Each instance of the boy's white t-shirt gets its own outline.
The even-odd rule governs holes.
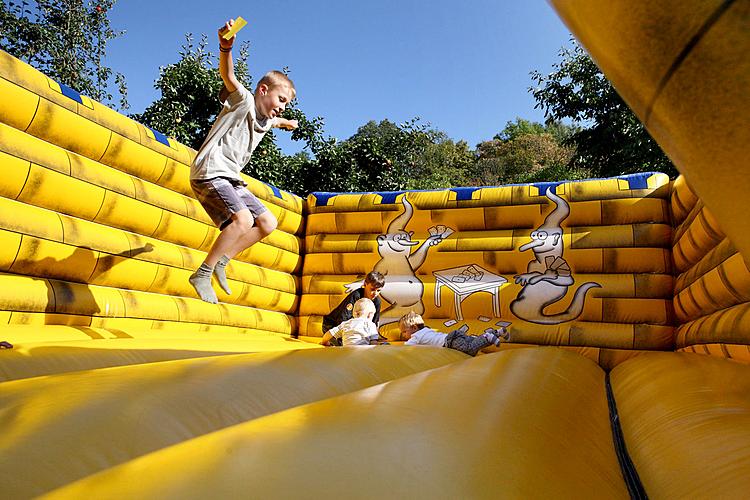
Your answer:
[[[240,180],[240,170],[249,162],[252,153],[268,130],[277,122],[277,118],[269,119],[258,118],[254,96],[243,85],[238,83],[238,88],[229,95],[215,122],[191,165],[190,179],[210,179],[218,177],[225,177]]]
[[[370,345],[371,340],[376,341],[379,337],[376,325],[371,320],[364,317],[356,317],[343,322],[339,325],[329,330],[332,336],[342,339],[343,346],[358,345]]]
[[[409,341],[408,339],[403,345],[430,345],[442,347],[444,346],[447,334],[440,332],[428,327],[424,327],[411,335]]]

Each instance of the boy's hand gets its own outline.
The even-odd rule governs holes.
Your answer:
[[[231,29],[234,24],[234,19],[230,19],[230,20],[226,22],[224,26],[221,27],[218,31],[219,40],[221,48],[230,49],[233,45],[237,35],[232,36],[231,38],[227,40],[223,38],[223,35]]]
[[[298,128],[298,120],[292,120],[282,119],[284,120],[279,122],[279,128],[282,128],[286,130],[294,130]]]

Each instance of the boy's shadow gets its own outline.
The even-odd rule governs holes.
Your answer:
[[[80,326],[91,326],[91,317],[103,312],[105,317],[109,315],[109,303],[103,304],[104,312],[88,285],[102,274],[110,270],[125,258],[132,258],[140,254],[152,251],[154,247],[150,242],[143,246],[116,254],[99,254],[90,248],[76,247],[72,254],[62,259],[47,257],[38,260],[33,257],[36,253],[34,247],[25,252],[30,258],[19,259],[10,267],[10,272],[29,276],[44,283],[47,288],[47,303],[45,307],[44,324]],[[95,332],[82,329],[91,338],[103,338]],[[88,276],[81,275],[88,269],[92,269]],[[128,336],[121,332],[120,336]]]

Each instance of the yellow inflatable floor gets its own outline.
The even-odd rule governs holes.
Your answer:
[[[676,180],[653,172],[603,179],[478,188],[459,187],[427,192],[313,193],[304,199],[246,176],[248,187],[280,221],[277,231],[230,262],[226,270],[234,294],[219,293],[219,305],[201,302],[187,280],[206,254],[218,232],[189,189],[189,165],[195,151],[80,94],[0,50],[0,378],[0,498],[140,499],[233,498],[747,498],[750,484],[750,218],[744,213],[750,182],[746,166],[750,151],[750,35],[750,1],[550,1],[683,175]],[[373,269],[387,272],[381,330],[394,344],[326,349],[319,345],[323,317]],[[502,325],[510,327],[511,342],[472,357],[445,347],[403,346],[396,320],[407,310],[419,311],[429,325],[444,331],[465,323],[472,335]]]

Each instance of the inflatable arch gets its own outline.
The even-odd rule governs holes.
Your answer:
[[[217,234],[190,191],[187,175],[194,151],[50,79],[0,51],[0,336],[6,349],[0,350],[0,483],[7,498],[164,498],[283,497],[548,498],[743,497],[750,488],[750,228],[742,207],[750,186],[747,175],[750,70],[747,2],[554,2],[554,6],[683,173],[673,182],[660,172],[584,181],[428,191],[368,193],[313,193],[304,199],[248,177],[249,187],[279,218],[279,229],[230,263],[228,274],[234,294],[213,305],[199,301],[187,281]],[[381,331],[392,346],[320,348],[321,319],[372,268],[387,273]],[[508,325],[511,341],[473,358],[451,349],[401,346],[395,321],[406,310],[420,311],[429,324],[443,331],[465,324],[474,335],[489,327]]]

